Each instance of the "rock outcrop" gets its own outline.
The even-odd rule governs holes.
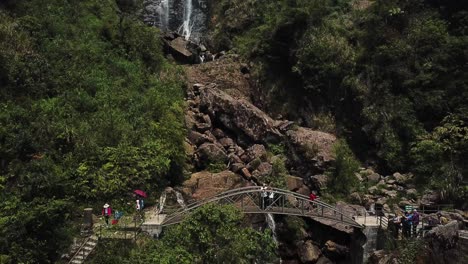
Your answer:
[[[289,130],[286,133],[290,146],[291,155],[289,155],[295,165],[296,169],[299,174],[306,175],[312,172],[320,173],[324,171],[334,159],[332,151],[332,146],[336,141],[336,137],[330,134],[310,129],[311,128],[298,127],[297,129]]]
[[[237,100],[220,90],[213,84],[212,84],[200,90],[200,106],[209,113],[212,118],[218,121],[225,127],[238,135],[244,135],[253,142],[259,142],[263,143],[270,142],[279,142],[282,137],[282,135],[275,126],[275,121],[262,111],[250,103],[242,99]]]

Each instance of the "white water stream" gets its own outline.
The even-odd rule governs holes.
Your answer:
[[[179,27],[178,32],[180,34],[187,40],[189,40],[192,32],[193,24],[192,19],[191,21],[193,7],[192,4],[192,0],[185,0],[183,15],[183,22],[181,26]]]

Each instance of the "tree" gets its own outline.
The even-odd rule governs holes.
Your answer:
[[[345,141],[338,141],[333,147],[335,159],[332,166],[326,173],[329,177],[328,182],[328,187],[332,192],[341,194],[346,195],[352,192],[356,186],[358,182],[357,178],[355,175],[359,168],[359,163],[354,156],[354,155],[348,145]]]
[[[131,257],[131,263],[149,263],[157,258],[159,263],[263,263],[272,261],[275,255],[275,245],[270,232],[260,232],[248,227],[242,227],[243,214],[239,210],[232,206],[225,206],[213,204],[208,204],[198,209],[189,216],[186,220],[174,227],[170,228],[161,241],[151,241],[146,245],[133,253]]]

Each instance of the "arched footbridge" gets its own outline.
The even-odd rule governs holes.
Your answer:
[[[209,198],[197,201],[172,212],[166,212],[164,210],[146,220],[142,225],[142,229],[150,229],[156,225],[160,228],[179,223],[198,208],[209,203],[230,204],[234,205],[246,214],[274,214],[291,215],[307,217],[314,219],[331,221],[358,228],[364,227],[355,221],[349,212],[345,212],[336,207],[323,202],[319,200],[310,201],[309,197],[295,192],[277,188],[268,188],[266,191],[258,186],[249,186],[226,191]]]

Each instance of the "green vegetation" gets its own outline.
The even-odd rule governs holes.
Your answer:
[[[400,0],[270,0],[223,0],[213,9],[217,15],[214,27],[214,45],[221,49],[232,47],[245,58],[256,62],[257,68],[252,70],[252,74],[261,81],[260,88],[269,96],[267,104],[271,112],[303,120],[309,126],[336,132],[348,141],[354,152],[363,160],[377,161],[382,173],[414,171],[419,184],[444,189],[446,199],[462,201],[466,198],[466,188],[462,177],[468,173],[467,156],[468,70],[466,60],[468,9],[458,0],[441,1],[431,0],[406,1]],[[238,16],[222,15],[231,13],[242,14]],[[329,112],[332,116],[324,118]],[[337,123],[331,126],[330,121]]]
[[[133,251],[130,257],[129,263],[185,263],[189,264],[194,263],[269,263],[275,259],[275,244],[269,232],[259,232],[249,227],[242,227],[243,213],[233,206],[222,206],[214,204],[208,204],[203,207],[198,209],[179,225],[174,226],[167,231],[162,239],[149,241],[143,246]]]
[[[157,30],[146,26],[129,12],[121,12],[113,0],[60,1],[56,0],[13,1],[6,7],[0,7],[0,230],[0,258],[2,263],[50,263],[55,261],[60,251],[67,247],[73,231],[69,230],[70,219],[75,221],[82,206],[96,206],[97,214],[103,202],[109,202],[116,207],[118,203],[125,203],[126,196],[134,187],[152,192],[165,187],[168,183],[181,181],[184,157],[183,148],[183,86],[178,70],[165,62]]]
[[[328,190],[334,193],[338,193],[343,195],[347,195],[351,193],[356,188],[358,184],[358,180],[355,175],[359,168],[359,162],[357,161],[348,145],[343,141],[339,141],[333,146],[333,150],[335,158],[334,164],[332,166],[326,173],[329,177],[328,182]]]

